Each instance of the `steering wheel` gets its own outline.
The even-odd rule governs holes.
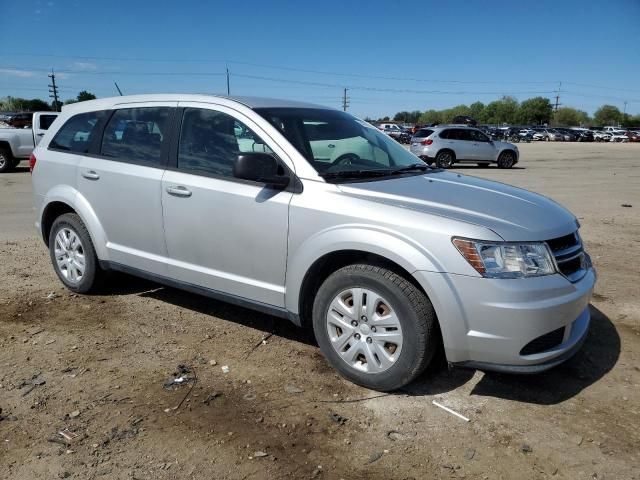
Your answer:
[[[331,167],[335,166],[344,165],[351,165],[356,162],[360,160],[360,158],[357,154],[353,153],[347,153],[342,155],[341,155],[337,158],[331,163]]]

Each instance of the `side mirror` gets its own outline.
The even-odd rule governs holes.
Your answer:
[[[270,154],[258,152],[246,152],[238,155],[233,167],[233,173],[234,177],[247,180],[264,183],[270,186],[283,188],[289,185],[290,179],[288,175],[284,174],[283,170],[274,156]]]

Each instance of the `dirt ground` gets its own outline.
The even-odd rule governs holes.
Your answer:
[[[62,288],[51,267],[45,247],[33,229],[30,177],[25,168],[0,178],[0,478],[23,479],[82,478],[129,479],[278,479],[283,478],[358,479],[363,478],[402,479],[458,478],[475,479],[639,479],[640,470],[640,144],[520,144],[522,160],[514,170],[458,168],[458,172],[495,179],[543,193],[565,205],[579,217],[584,238],[600,277],[592,304],[593,326],[582,351],[567,363],[543,375],[511,376],[448,368],[441,358],[415,383],[396,394],[382,394],[357,387],[340,378],[328,367],[309,334],[282,320],[128,277],[115,275],[108,290],[97,296],[77,296]],[[186,383],[168,389],[163,386],[183,364],[190,369]],[[467,422],[431,404],[434,399],[471,419]]]

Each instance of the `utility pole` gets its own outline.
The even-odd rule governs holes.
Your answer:
[[[120,96],[123,96],[122,92],[119,87],[117,83],[114,80],[114,84]]]
[[[343,97],[342,101],[343,111],[347,112],[347,108],[349,105],[349,101],[347,93],[348,89],[344,87],[343,92]]]
[[[559,103],[561,87],[561,82],[559,82],[559,85],[555,99],[554,113],[557,113],[558,108],[561,104]]]
[[[229,70],[227,66],[226,70],[226,74],[227,88],[227,95],[230,95],[230,79]]]
[[[54,99],[54,105],[55,111],[59,111],[58,94],[57,87],[55,81],[55,75],[53,70],[52,68],[52,73],[47,76],[51,79],[51,84],[48,85],[50,94],[49,96]]]

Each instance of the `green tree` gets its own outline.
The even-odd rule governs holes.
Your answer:
[[[418,122],[422,124],[427,124],[442,123],[442,117],[441,112],[432,109],[426,111],[420,115]]]
[[[441,118],[443,123],[451,123],[456,116],[470,116],[470,108],[466,105],[461,104],[451,108],[441,111]]]
[[[9,96],[4,98],[0,99],[0,110],[5,111],[51,111],[49,104],[39,99],[25,99],[17,97],[11,97]]]
[[[552,118],[553,108],[548,98],[540,97],[536,97],[523,101],[520,105],[518,112],[518,122],[525,124],[548,124]]]
[[[601,126],[608,125],[618,125],[622,120],[623,115],[617,107],[610,105],[602,105],[594,114],[594,123]]]
[[[481,123],[483,122],[485,105],[480,101],[472,103],[469,107],[469,115],[473,118],[478,122]]]
[[[563,107],[558,109],[554,116],[553,122],[555,125],[566,126],[583,126],[588,124],[590,119],[587,113],[583,111],[574,108],[568,107]]]
[[[86,101],[96,99],[97,97],[93,94],[85,90],[82,91],[78,93],[77,100],[79,102]]]

